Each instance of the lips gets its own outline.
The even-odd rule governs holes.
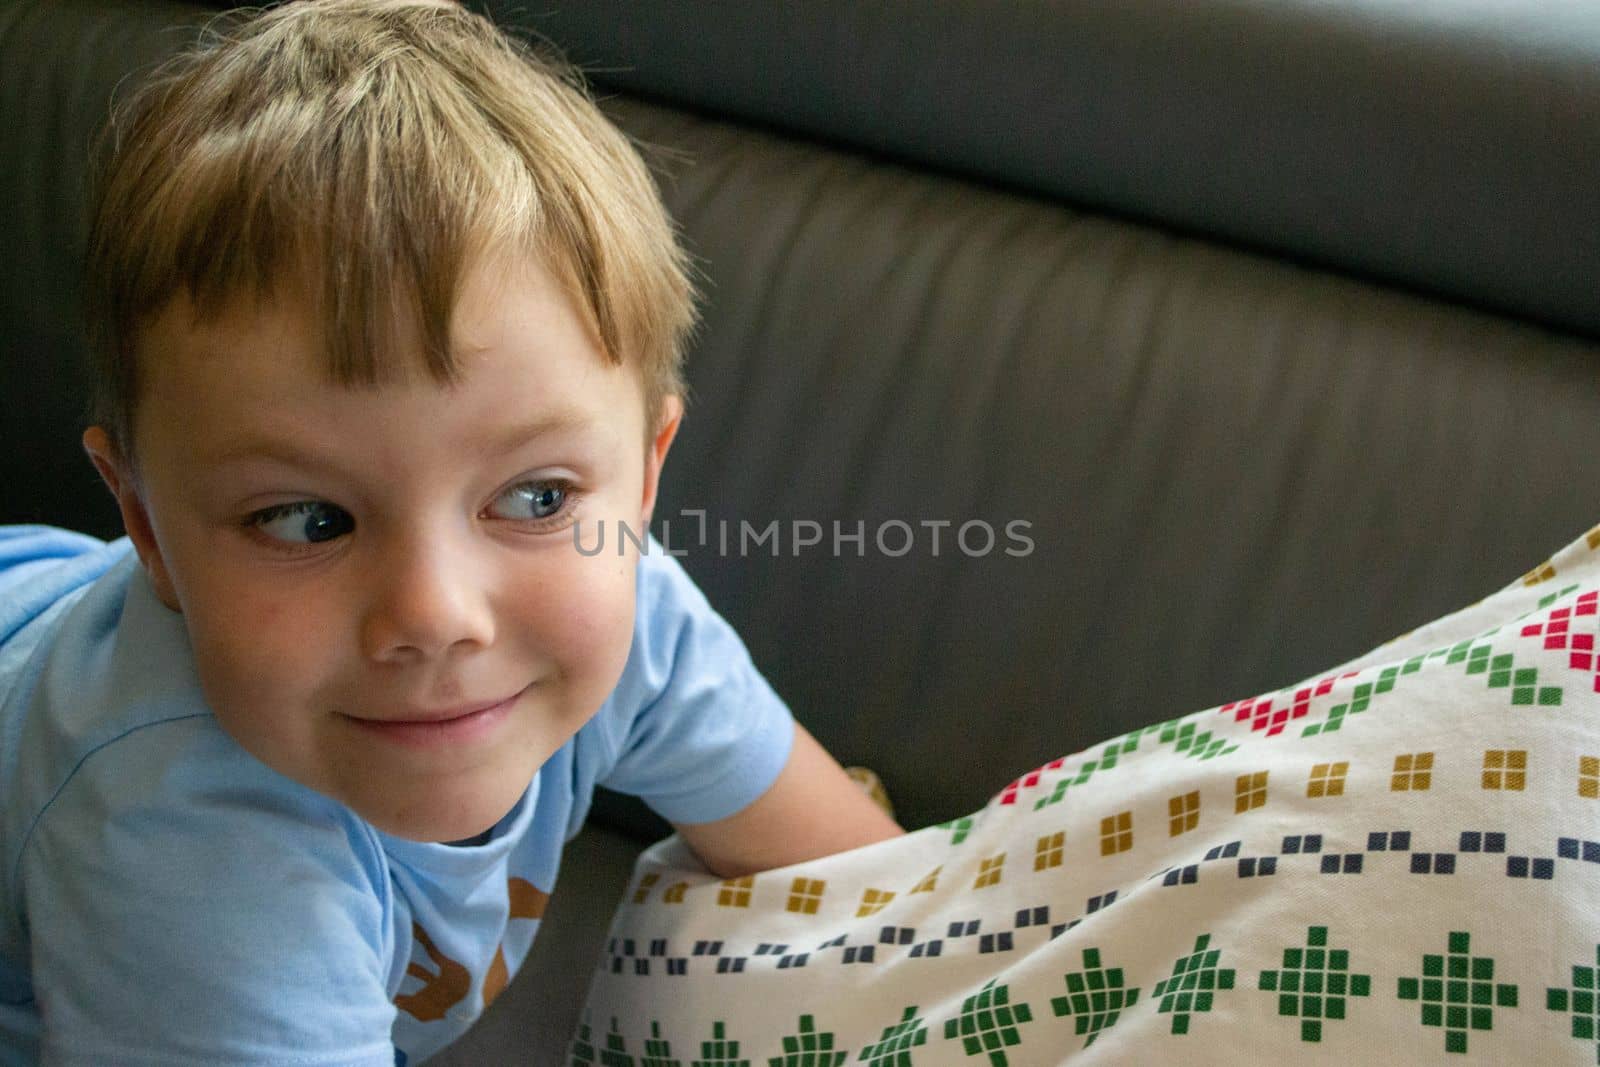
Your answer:
[[[525,690],[493,702],[467,704],[438,709],[409,709],[384,718],[367,718],[339,713],[340,717],[367,735],[416,749],[458,745],[491,739]]]
[[[468,704],[450,708],[431,710],[404,711],[382,718],[361,720],[383,724],[414,724],[445,723],[480,713],[502,705],[515,698],[515,694],[510,697]]]

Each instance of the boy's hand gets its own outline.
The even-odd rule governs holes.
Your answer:
[[[848,850],[904,834],[903,830],[882,810],[798,722],[788,762],[768,791],[740,812],[719,821],[673,826],[712,873],[724,878],[739,877]]]

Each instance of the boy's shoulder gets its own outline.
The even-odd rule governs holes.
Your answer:
[[[678,823],[711,822],[738,811],[771,785],[785,761],[794,732],[789,710],[760,673],[734,628],[714,609],[675,554],[652,537],[640,556],[634,643],[616,689],[586,731],[600,731],[608,761],[596,783],[643,798],[659,815]]]
[[[637,574],[637,605],[641,615],[653,622],[661,615],[691,616],[716,614],[705,596],[680,561],[682,550],[670,551],[651,535],[639,555]]]
[[[123,605],[137,561],[127,542],[110,543],[48,527],[0,527],[0,791],[0,839],[9,845],[60,785],[53,768],[75,766],[106,738],[96,733],[96,721],[104,714],[99,697],[116,689],[111,674],[118,658],[127,660],[129,642],[119,640],[121,632],[144,633],[139,621],[124,619]],[[126,730],[124,722],[104,724],[113,731]]]
[[[23,628],[56,605],[80,592],[131,550],[125,541],[109,544],[89,536],[46,525],[0,526],[0,649],[4,649]]]
[[[53,1049],[97,1062],[149,1060],[91,1043],[95,1033],[145,1034],[155,1048],[171,1013],[144,1019],[145,1004],[113,994],[116,981],[150,988],[198,966],[233,983],[258,980],[268,988],[294,991],[306,984],[305,961],[318,958],[332,938],[366,992],[361,1019],[340,1021],[373,1046],[387,1048],[393,904],[381,846],[374,835],[332,802],[272,772],[234,744],[213,718],[202,696],[181,617],[161,605],[128,545],[54,539],[58,554],[16,552],[22,535],[0,532],[0,558],[24,561],[0,571],[0,597],[9,618],[27,614],[0,645],[0,950],[0,976],[54,1010]],[[307,996],[330,996],[327,988],[249,1001],[251,1009],[286,1034],[294,1016],[312,1019]],[[188,1003],[182,1012],[192,1027],[244,1002],[212,985],[214,1004]],[[308,912],[305,893],[319,902]]]
[[[0,775],[11,802],[18,788],[49,765],[75,767],[118,739],[152,723],[202,714],[198,684],[181,619],[163,608],[144,579],[135,554],[125,540],[107,544],[56,530],[20,536],[9,529],[0,534],[0,645],[0,767],[15,772]],[[24,551],[5,551],[25,543]]]
[[[129,811],[160,819],[185,810],[193,794],[273,794],[269,806],[280,809],[301,791],[250,758],[228,738],[206,706],[181,617],[161,605],[126,541],[107,544],[58,531],[24,535],[0,530],[0,613],[10,625],[0,633],[0,864],[0,884],[15,894],[23,853],[42,826],[103,818],[102,829],[112,832]],[[20,548],[25,537],[32,543],[29,552],[11,551]]]
[[[737,639],[731,627],[714,608],[680,561],[681,553],[670,552],[652,535],[639,553],[636,575],[636,610],[633,642],[625,670],[607,707],[626,717],[636,715],[673,682],[682,682],[681,672],[694,669],[702,658],[700,646],[708,641],[717,644]]]

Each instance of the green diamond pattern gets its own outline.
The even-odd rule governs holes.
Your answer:
[[[927,1044],[928,1029],[916,1015],[917,1007],[913,1005],[906,1008],[899,1022],[883,1029],[879,1042],[866,1045],[858,1057],[870,1067],[914,1067],[910,1049]]]
[[[711,1040],[700,1042],[700,1058],[692,1061],[691,1067],[750,1067],[750,1060],[746,1058],[739,1058],[740,1042],[727,1039],[725,1023],[721,1021],[713,1022],[713,1034]]]
[[[979,992],[965,999],[960,1015],[946,1022],[944,1034],[946,1040],[960,1039],[965,1053],[968,1057],[986,1053],[992,1067],[1008,1067],[1009,1061],[1004,1050],[1021,1044],[1019,1026],[1032,1021],[1031,1008],[1025,1003],[1009,1004],[1009,986],[996,985],[998,979],[991,979]]]
[[[955,820],[937,824],[937,828],[951,830],[952,834],[950,843],[952,847],[960,844],[966,839],[974,825],[974,819],[969,816],[964,816]]]
[[[1370,995],[1371,975],[1349,973],[1348,950],[1328,948],[1326,926],[1309,926],[1305,948],[1293,947],[1284,949],[1281,969],[1260,971],[1258,988],[1278,995],[1279,1016],[1292,1016],[1301,1018],[1301,1041],[1311,1043],[1321,1042],[1323,1020],[1343,1020],[1346,1016],[1346,1002],[1349,997]]]
[[[1103,749],[1099,761],[1099,767],[1101,771],[1109,770],[1117,766],[1120,757],[1136,751],[1138,740],[1138,732],[1133,732],[1111,742]]]
[[[1034,802],[1034,811],[1062,802],[1069,788],[1085,784],[1097,773],[1115,768],[1124,756],[1137,750],[1140,737],[1146,733],[1157,733],[1159,742],[1174,744],[1176,750],[1203,760],[1233,752],[1238,746],[1214,735],[1209,731],[1199,731],[1194,721],[1172,720],[1166,723],[1152,725],[1126,734],[1108,743],[1097,758],[1088,760],[1079,766],[1075,776],[1058,779],[1051,793]]]
[[[834,1050],[835,1035],[830,1032],[817,1032],[813,1015],[802,1015],[799,1019],[799,1033],[782,1038],[783,1056],[768,1058],[768,1067],[837,1067],[844,1062],[849,1050]]]
[[[1574,584],[1566,587],[1558,592],[1547,595],[1538,602],[1538,610],[1546,609],[1560,599],[1577,590],[1580,585]]]
[[[1490,644],[1474,644],[1471,640],[1454,645],[1446,654],[1446,661],[1451,664],[1465,663],[1466,673],[1470,675],[1485,675],[1489,688],[1511,690],[1511,703],[1515,706],[1560,706],[1563,691],[1557,686],[1539,686],[1537,668],[1517,668],[1511,654],[1495,654]]]
[[[1041,798],[1035,802],[1034,809],[1036,811],[1061,802],[1064,798],[1070,782],[1065,778],[1057,782],[1050,794]]]
[[[1188,1033],[1191,1014],[1211,1012],[1216,990],[1233,990],[1235,973],[1232,968],[1219,968],[1220,950],[1209,949],[1210,933],[1197,936],[1193,952],[1176,960],[1171,975],[1155,984],[1153,995],[1159,998],[1158,1012],[1173,1014],[1172,1034]]]
[[[1326,719],[1320,722],[1310,724],[1303,729],[1301,736],[1306,737],[1316,736],[1322,733],[1331,733],[1336,732],[1342,727],[1345,717],[1349,713],[1350,705],[1346,703],[1333,706],[1329,711]]]
[[[1116,1023],[1122,1010],[1132,1007],[1137,1001],[1139,988],[1126,986],[1122,968],[1103,968],[1099,948],[1083,949],[1084,971],[1067,973],[1064,977],[1068,990],[1068,996],[1052,998],[1051,1003],[1055,1016],[1073,1015],[1076,1035],[1088,1035],[1083,1047],[1089,1047],[1101,1032]]]
[[[1339,731],[1348,717],[1367,710],[1375,697],[1392,691],[1399,676],[1419,672],[1427,656],[1419,655],[1399,665],[1393,665],[1382,669],[1376,679],[1356,685],[1349,701],[1331,706],[1324,721],[1310,724],[1303,729],[1301,736],[1306,737]]]
[[[1493,689],[1509,689],[1512,706],[1561,706],[1563,690],[1558,686],[1539,685],[1538,669],[1529,667],[1517,667],[1511,654],[1495,654],[1487,639],[1499,633],[1499,627],[1458,644],[1414,657],[1403,664],[1383,669],[1376,680],[1357,685],[1350,700],[1332,707],[1324,721],[1308,725],[1301,733],[1306,737],[1338,731],[1348,717],[1366,710],[1376,696],[1389,692],[1399,676],[1420,670],[1427,659],[1443,657],[1448,664],[1464,664],[1468,675],[1485,675],[1488,686]],[[1540,609],[1545,608],[1578,587],[1573,586],[1541,600]]]
[[[1188,721],[1180,719],[1161,724],[1159,738],[1162,743],[1172,743],[1176,751],[1201,760],[1208,760],[1217,756],[1228,754],[1237,749],[1237,744],[1229,745],[1226,739],[1214,736],[1210,730],[1200,730],[1192,718]]]
[[[1037,801],[1034,806],[1035,811],[1062,801],[1069,787],[1084,784],[1090,779],[1099,766],[1099,762],[1091,759],[1080,766],[1075,777],[1071,778],[1064,777],[1057,782],[1050,794]]]
[[[1424,954],[1421,977],[1403,977],[1398,980],[1398,998],[1421,1001],[1421,1021],[1423,1025],[1445,1028],[1446,1035],[1445,1050],[1452,1053],[1467,1053],[1469,1030],[1492,1030],[1493,1007],[1516,1007],[1518,1000],[1517,985],[1507,983],[1494,983],[1494,959],[1470,955],[1470,933],[1454,930],[1449,934],[1447,955]]]
[[[625,1041],[619,1031],[617,1020],[614,1016],[611,1020],[611,1030],[606,1037],[605,1048],[600,1052],[599,1063],[604,1067],[634,1067],[635,1063],[633,1057],[627,1054]]]
[[[1571,1036],[1577,1040],[1595,1043],[1596,1063],[1600,1065],[1600,945],[1596,945],[1595,957],[1596,966],[1573,965],[1571,988],[1548,987],[1546,1005],[1549,1010],[1571,1014]]]
[[[588,1022],[582,1022],[570,1050],[570,1062],[569,1067],[586,1067],[595,1063],[596,1051],[592,1043],[592,1032]]]
[[[681,1067],[681,1061],[671,1057],[670,1043],[660,1036],[660,1026],[658,1021],[651,1021],[651,1036],[645,1041],[645,1055],[639,1067]]]
[[[1088,760],[1078,767],[1076,775],[1072,777],[1064,776],[1056,782],[1051,793],[1035,801],[1034,811],[1062,802],[1069,788],[1085,784],[1098,772],[1103,772],[1115,768],[1124,756],[1137,750],[1140,737],[1145,733],[1153,731],[1157,728],[1152,726],[1133,731],[1109,742],[1097,758]]]

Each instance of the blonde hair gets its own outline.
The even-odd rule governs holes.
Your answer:
[[[503,33],[485,18],[441,0],[306,0],[212,25],[199,45],[168,63],[130,97],[113,118],[91,229],[86,276],[88,325],[97,371],[93,418],[130,459],[140,383],[140,330],[181,294],[204,320],[243,296],[259,302],[284,297],[287,285],[303,286],[321,333],[330,379],[343,385],[384,381],[405,336],[420,338],[423,368],[441,384],[460,376],[449,342],[450,319],[464,273],[476,256],[507,247],[538,254],[579,308],[609,361],[636,363],[642,375],[649,429],[667,395],[682,394],[681,355],[696,317],[688,262],[639,153],[594,105],[574,68]]]

